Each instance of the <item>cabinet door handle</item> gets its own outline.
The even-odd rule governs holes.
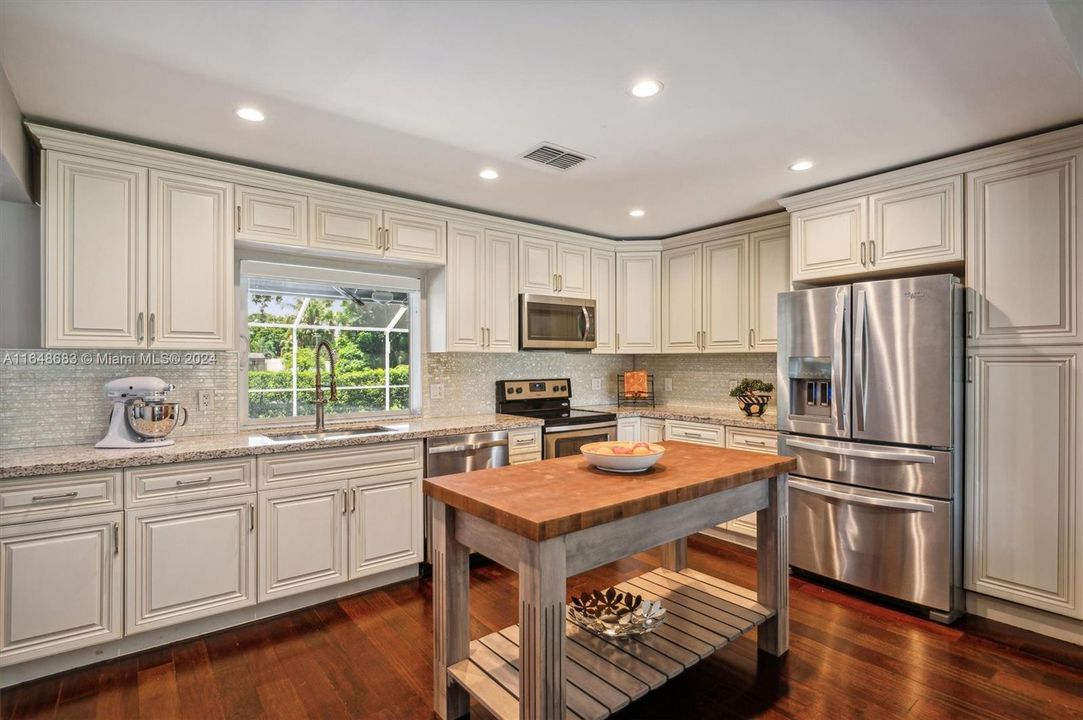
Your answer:
[[[137,316],[137,341],[141,343],[144,339],[144,314],[141,310]]]
[[[967,359],[967,363],[966,374],[968,383],[973,383],[973,356],[969,356]]]
[[[557,275],[554,273],[552,276],[552,283],[553,291],[556,292],[558,291],[557,282]]]
[[[351,512],[356,512],[357,506],[357,487],[351,489]]]
[[[175,484],[178,486],[183,486],[198,485],[207,484],[212,482],[212,476],[207,476],[207,477],[191,480],[177,480]]]
[[[154,342],[156,338],[156,314],[152,312],[149,316],[149,321],[148,325],[149,331],[149,341]]]
[[[616,334],[616,348],[618,351],[621,347],[620,335],[618,331]]]
[[[248,503],[249,522],[249,526],[250,532],[255,531],[256,523],[256,518],[255,507],[254,503]]]
[[[119,554],[120,549],[119,546],[119,528],[120,530],[119,522],[114,522],[112,529],[112,536],[114,556],[115,555]]]
[[[973,338],[973,322],[974,314],[973,310],[967,310],[967,338]]]
[[[346,515],[348,511],[348,491],[344,488],[342,492],[343,496],[343,503],[342,514]]]
[[[237,205],[235,209],[235,230],[237,233],[241,232],[241,206]]]
[[[869,264],[874,266],[876,261],[876,250],[875,241],[869,241]]]
[[[860,244],[860,262],[863,267],[867,266],[866,265],[866,242],[862,241]]]
[[[45,502],[76,497],[78,496],[78,491],[71,491],[69,492],[46,495],[36,495],[31,498],[31,502]]]
[[[754,349],[755,345],[755,329],[750,327],[749,332],[749,349]]]
[[[564,287],[563,277],[562,274],[558,274],[558,291],[563,291]]]

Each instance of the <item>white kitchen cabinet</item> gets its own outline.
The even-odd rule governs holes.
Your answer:
[[[661,253],[648,251],[617,252],[617,296],[616,309],[617,327],[616,340],[618,352],[653,353],[660,352],[661,290]]]
[[[749,299],[750,349],[755,352],[776,352],[778,337],[778,294],[790,291],[790,236],[788,228],[783,227],[751,233],[749,237],[750,279]]]
[[[1083,449],[1082,347],[1078,346],[1024,347],[971,349],[967,357],[965,484],[965,559],[966,589],[1083,620]]]
[[[237,185],[235,189],[235,239],[302,247],[308,245],[308,228],[307,221],[308,199],[305,195],[274,190]]]
[[[591,252],[588,247],[566,243],[558,243],[557,254],[558,281],[557,292],[563,296],[582,298],[591,298],[591,292]]]
[[[611,353],[616,350],[615,341],[616,259],[615,251],[591,249],[591,279],[590,283],[591,291],[596,303],[595,324],[596,345],[594,353]]]
[[[670,440],[675,440],[721,448],[725,446],[725,435],[723,426],[689,422],[685,421],[665,420],[665,439]]]
[[[748,350],[749,324],[748,235],[707,242],[703,246],[704,265],[703,272],[702,293],[703,319],[701,324],[702,332],[701,350],[715,352],[730,352]],[[788,276],[788,267],[781,271]]]
[[[963,225],[963,180],[961,175],[916,184],[869,195],[869,208],[871,225],[867,253],[867,268],[871,270],[900,269],[939,263],[962,262],[964,258]]]
[[[868,197],[860,197],[791,212],[791,233],[793,249],[792,266],[792,278],[796,281],[824,279],[859,274],[865,270],[865,261],[862,256],[867,236],[868,214]]]
[[[625,442],[636,442],[640,441],[640,419],[637,417],[620,417],[617,421],[617,440]]]
[[[493,352],[516,352],[518,348],[519,323],[517,274],[518,260],[518,241],[514,234],[486,229],[484,236],[484,258],[482,302],[485,332],[484,343],[485,350]]]
[[[351,507],[349,515],[349,537],[350,579],[358,578],[421,562],[423,558],[422,473],[421,468],[384,474],[377,478],[367,478],[351,481],[349,489]]]
[[[385,257],[441,264],[446,262],[447,253],[446,244],[447,221],[439,217],[397,210],[384,210],[382,218],[383,239],[380,245]]]
[[[518,348],[518,305],[516,280],[518,244],[516,236],[471,225],[452,223],[449,228],[449,256],[445,279],[446,284],[445,299],[447,319],[445,344],[436,343],[441,350],[465,352],[515,352]]]
[[[509,464],[518,464],[537,461],[541,459],[541,427],[527,427],[509,430],[508,434],[509,450]]]
[[[558,269],[557,242],[546,239],[519,235],[519,281],[520,293],[554,294],[556,290]]]
[[[700,244],[672,250],[666,250],[661,253],[662,295],[662,351],[668,353],[693,353],[702,351],[703,291],[702,281],[703,273],[703,248]]]
[[[0,526],[0,667],[121,638],[123,629],[123,560],[120,532],[124,514],[116,512],[83,517]]]
[[[226,498],[128,510],[125,516],[126,546],[125,571],[126,582],[125,633],[130,635],[252,605],[256,602],[256,493]]]
[[[969,346],[1076,343],[1083,342],[1080,317],[1083,313],[1083,249],[1079,241],[1079,213],[1083,203],[1083,191],[1078,179],[1083,151],[1078,149],[982,169],[967,175],[969,218],[967,229],[967,261]]]
[[[652,443],[657,443],[665,440],[665,420],[650,418],[641,418],[639,436],[641,441]]]
[[[42,272],[44,316],[43,343],[45,347],[79,347],[121,349],[146,348],[147,284],[147,168],[48,150],[45,157]]]
[[[344,480],[299,487],[266,491],[259,493],[259,598],[261,602],[277,597],[283,597],[346,581],[349,575],[347,565],[348,489]]]
[[[230,184],[181,174],[151,170],[150,175],[150,222],[148,264],[149,271],[147,332],[149,347],[167,349],[178,348],[229,349],[232,344],[235,309],[233,303],[234,294],[233,237],[229,227],[233,188]]]
[[[728,426],[726,430],[726,448],[766,454],[776,454],[777,446],[777,432],[766,430]],[[756,536],[756,514],[752,513],[727,522],[722,527],[727,530],[738,535],[754,540]]]
[[[312,248],[365,255],[380,256],[383,252],[379,244],[380,239],[382,212],[378,207],[354,201],[349,202],[317,196],[309,196],[309,243]]]

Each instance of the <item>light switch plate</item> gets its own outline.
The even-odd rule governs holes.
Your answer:
[[[196,397],[197,401],[197,406],[200,412],[206,412],[214,409],[214,394],[212,390],[206,389],[202,389],[197,391]]]
[[[668,377],[663,379],[664,390],[668,392],[673,390],[673,383],[672,378]]]
[[[435,400],[440,400],[444,399],[444,388],[443,384],[438,383],[430,384],[430,399]]]
[[[600,391],[602,388],[602,378],[592,378],[591,383],[591,387],[593,391]]]

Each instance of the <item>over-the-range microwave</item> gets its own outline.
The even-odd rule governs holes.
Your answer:
[[[520,294],[520,348],[527,350],[590,350],[596,347],[596,300],[532,294]]]

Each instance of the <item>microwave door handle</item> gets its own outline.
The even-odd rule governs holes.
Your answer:
[[[853,504],[921,512],[935,512],[935,506],[930,503],[915,499],[901,499],[876,497],[857,492],[842,492],[819,486],[797,479],[791,478],[788,483],[789,487],[802,491],[815,494]]]
[[[582,306],[581,310],[584,321],[584,329],[582,337],[583,342],[587,341],[591,331],[591,323],[590,314],[586,306]]]

